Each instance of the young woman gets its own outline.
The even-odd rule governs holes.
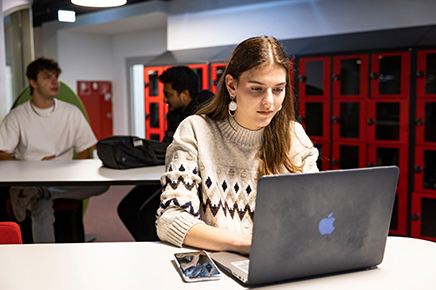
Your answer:
[[[260,176],[274,174],[318,171],[316,164],[318,153],[299,123],[295,122],[294,109],[294,102],[289,75],[289,59],[278,41],[272,37],[255,37],[246,40],[237,46],[233,53],[220,82],[220,88],[215,98],[195,115],[187,118],[179,126],[174,136],[174,140],[167,150],[166,163],[166,172],[161,179],[163,186],[160,208],[157,213],[157,232],[160,239],[178,246],[186,245],[210,250],[239,252],[247,255],[250,250],[257,181]]]

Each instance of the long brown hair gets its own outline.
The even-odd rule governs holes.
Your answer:
[[[269,125],[265,126],[262,145],[258,153],[259,163],[259,176],[283,173],[284,168],[290,172],[301,172],[301,168],[294,164],[290,156],[292,130],[291,121],[295,120],[294,99],[290,82],[289,69],[289,59],[280,43],[273,37],[266,36],[249,38],[238,45],[233,52],[225,70],[219,82],[219,88],[216,95],[211,102],[197,112],[197,114],[203,114],[216,121],[229,120],[228,105],[230,101],[229,93],[226,87],[225,80],[225,76],[229,74],[238,81],[241,74],[253,68],[263,65],[274,63],[278,64],[284,67],[286,71],[286,84],[285,97],[282,105],[282,109],[274,116]]]

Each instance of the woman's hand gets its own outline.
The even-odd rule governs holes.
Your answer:
[[[220,251],[224,251],[237,252],[245,255],[249,254],[251,246],[251,235],[242,234],[223,229],[210,226],[203,223],[198,223],[191,228],[185,237],[184,243],[185,245],[199,248],[207,250]]]

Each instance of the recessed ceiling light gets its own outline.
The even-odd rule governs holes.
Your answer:
[[[62,10],[58,10],[58,21],[63,22],[75,22],[76,20],[76,15],[75,11]]]
[[[121,6],[126,4],[127,0],[71,0],[72,3],[76,5],[90,7],[112,7]]]

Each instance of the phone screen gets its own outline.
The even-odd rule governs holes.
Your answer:
[[[213,280],[219,280],[221,275],[218,269],[209,256],[205,251],[198,252],[176,253],[175,256],[178,266],[182,274],[183,279],[188,282],[200,281]]]

